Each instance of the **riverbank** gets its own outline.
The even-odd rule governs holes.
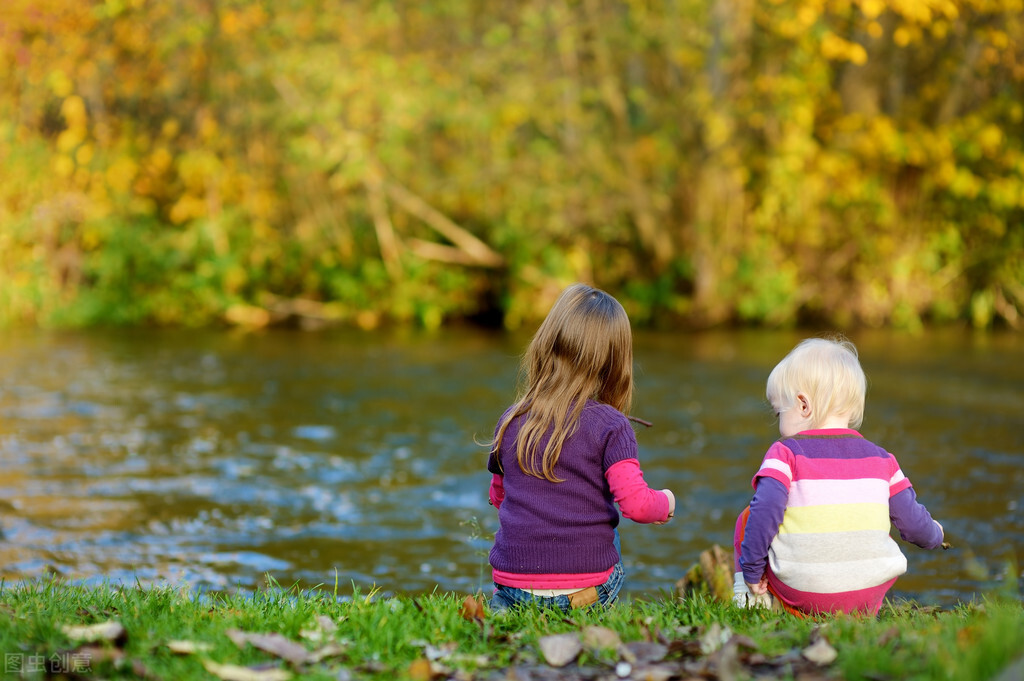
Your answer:
[[[888,603],[877,618],[832,617],[815,620],[762,611],[746,611],[701,597],[680,601],[670,597],[621,603],[605,611],[574,612],[569,616],[531,610],[502,616],[492,613],[481,598],[452,593],[385,597],[374,590],[342,599],[332,590],[303,592],[270,589],[247,593],[206,595],[167,587],[81,587],[57,580],[0,585],[0,648],[5,678],[225,679],[239,681],[281,681],[291,678],[316,679],[527,679],[702,678],[1008,679],[1021,670],[1020,650],[1024,649],[1024,612],[1019,601],[993,597],[945,610],[904,603]]]

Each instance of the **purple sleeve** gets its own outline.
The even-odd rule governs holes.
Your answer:
[[[756,584],[765,573],[769,546],[776,535],[782,522],[788,498],[788,492],[783,484],[774,478],[762,477],[758,481],[756,490],[750,504],[750,512],[741,546],[740,563],[746,582]]]
[[[902,538],[922,548],[931,549],[938,547],[942,543],[943,533],[941,529],[924,506],[917,502],[914,489],[909,487],[889,498],[890,519],[899,531]]]

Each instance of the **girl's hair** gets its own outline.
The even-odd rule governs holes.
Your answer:
[[[806,339],[797,345],[772,371],[767,382],[766,397],[776,408],[785,409],[795,404],[798,393],[806,394],[812,409],[812,428],[820,425],[831,415],[849,414],[850,427],[859,428],[863,420],[866,389],[866,376],[859,362],[856,348],[850,341],[841,337]]]
[[[497,453],[511,420],[522,414],[527,414],[516,440],[516,456],[520,468],[524,473],[555,482],[562,481],[553,473],[563,444],[578,428],[580,415],[588,399],[605,403],[627,415],[631,406],[633,387],[633,357],[630,324],[624,309],[616,299],[603,291],[578,283],[563,291],[533,337],[521,361],[520,376],[525,375],[525,383],[515,405],[509,409],[491,445],[491,451]],[[547,434],[549,440],[541,453],[540,444]]]

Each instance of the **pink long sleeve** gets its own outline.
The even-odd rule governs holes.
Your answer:
[[[609,468],[605,474],[615,501],[625,517],[639,523],[665,522],[669,519],[669,499],[662,491],[649,488],[644,479],[637,458],[631,458],[620,461]]]
[[[500,508],[500,506],[505,497],[505,492],[503,484],[503,476],[499,474],[493,474],[489,492],[489,502],[496,508]]]

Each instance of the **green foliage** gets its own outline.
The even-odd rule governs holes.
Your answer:
[[[24,660],[54,659],[59,666],[76,660],[89,665],[88,673],[110,678],[211,679],[211,665],[236,665],[232,678],[259,678],[258,673],[288,673],[305,678],[427,678],[431,658],[444,670],[435,672],[470,679],[504,675],[510,666],[546,666],[540,640],[556,634],[580,634],[595,626],[611,632],[624,644],[647,641],[666,643],[657,673],[681,672],[680,664],[724,665],[727,653],[734,665],[751,664],[785,678],[801,658],[810,642],[824,638],[838,655],[823,671],[842,679],[866,679],[883,677],[925,679],[992,678],[1016,660],[1024,641],[1020,601],[992,599],[943,611],[905,603],[887,605],[878,616],[803,619],[759,609],[745,610],[701,597],[675,600],[667,596],[563,615],[530,607],[499,615],[484,609],[479,617],[468,610],[462,595],[446,593],[384,597],[377,589],[339,599],[336,590],[300,592],[276,586],[250,593],[202,594],[165,587],[82,587],[55,581],[0,584],[0,650]],[[584,678],[613,674],[621,653],[613,647],[585,647],[578,660],[562,669],[548,667],[540,671],[549,677]],[[120,624],[124,633],[100,636],[94,643],[83,643],[69,628],[105,623]],[[275,645],[260,647],[238,635],[263,635]],[[743,637],[741,650],[720,647],[734,634]],[[281,646],[291,645],[304,661],[289,661]]]
[[[138,0],[8,0],[0,12],[0,146],[6,176],[0,191],[0,324],[269,323],[281,299],[328,306],[321,317],[368,326],[388,320],[430,326],[496,309],[508,328],[531,323],[546,311],[553,294],[573,280],[588,280],[621,296],[638,324],[789,324],[809,320],[916,328],[927,321],[1020,326],[1024,300],[1024,26],[1017,0],[686,0],[668,5],[619,0],[490,4],[476,2],[191,0],[171,4]]]

